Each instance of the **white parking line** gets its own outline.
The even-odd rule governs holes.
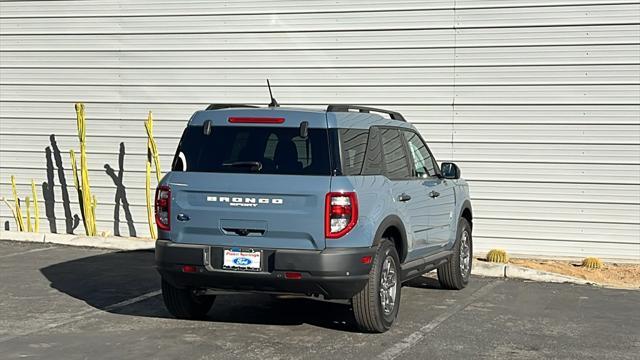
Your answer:
[[[124,300],[115,304],[107,306],[103,309],[87,309],[79,312],[63,321],[55,323],[48,324],[42,327],[30,330],[19,334],[0,337],[0,343],[2,343],[19,337],[28,335],[42,331],[47,330],[78,321],[93,315],[104,312],[109,312],[139,302],[143,301],[161,294],[160,289],[155,291],[149,292],[133,298]]]
[[[30,253],[44,251],[54,249],[58,247],[52,246],[50,247],[40,248],[28,250],[20,252],[2,255],[0,255],[0,258],[7,258],[15,256],[17,256]]]
[[[124,300],[115,304],[104,307],[104,311],[110,311],[130,305],[139,302],[143,301],[161,294],[161,290],[157,290],[155,291],[149,292],[136,297],[130,299]]]
[[[418,343],[428,334],[435,329],[446,320],[452,316],[465,308],[479,298],[485,295],[493,289],[499,282],[497,281],[493,281],[481,287],[472,294],[463,302],[459,303],[452,307],[447,311],[441,314],[418,330],[404,338],[382,353],[377,356],[377,359],[391,360],[395,359],[405,351]]]

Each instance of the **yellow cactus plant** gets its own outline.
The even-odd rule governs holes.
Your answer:
[[[14,213],[17,227],[19,231],[25,231],[25,226],[20,206],[20,201],[17,194],[15,179],[15,176],[11,175],[11,180],[12,192],[14,200]]]
[[[77,117],[78,136],[80,144],[80,178],[78,178],[77,172],[77,165],[75,162],[75,154],[70,150],[74,174],[74,183],[79,191],[81,191],[81,195],[82,211],[86,234],[90,236],[96,236],[95,207],[97,202],[91,192],[89,180],[88,164],[87,160],[86,149],[85,107],[83,103],[76,103],[75,106]]]
[[[32,179],[31,185],[32,189],[33,202],[34,208],[34,224],[33,231],[35,232],[39,232],[39,210],[38,199],[36,191],[35,181]]]
[[[159,182],[161,178],[161,173],[159,156],[156,143],[153,134],[153,121],[152,112],[149,111],[147,120],[146,120],[144,125],[148,136],[147,147],[146,176],[145,191],[146,189],[146,200],[148,221],[150,234],[153,239],[156,239],[156,235],[153,217],[153,210],[151,186],[151,175],[152,159],[155,166],[155,173],[157,182]]]
[[[588,257],[584,259],[583,260],[581,266],[584,267],[588,269],[598,269],[602,268],[603,264],[602,260],[596,257]]]
[[[501,263],[507,263],[509,259],[508,255],[506,251],[502,249],[492,249],[487,253],[486,260],[490,262]]]
[[[6,198],[2,197],[0,201],[3,201],[10,210],[14,218],[16,225],[17,231],[39,232],[39,210],[35,182],[32,178],[31,185],[33,198],[27,197],[25,198],[26,212],[26,222],[23,216],[19,197],[18,196],[16,186],[15,176],[11,175],[11,183],[12,193],[14,200],[14,206],[12,206]],[[31,221],[31,206],[32,202],[34,207],[34,222]]]
[[[28,232],[32,232],[33,230],[31,220],[30,206],[31,202],[29,197],[27,197],[25,198],[26,210],[26,227]]]
[[[16,226],[20,232],[20,227],[18,217],[16,212],[15,209],[14,209],[6,198],[2,197],[0,200],[3,201],[10,210],[14,218],[16,225]]]

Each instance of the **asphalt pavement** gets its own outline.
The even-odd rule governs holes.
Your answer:
[[[0,358],[95,359],[475,359],[638,359],[640,352],[640,291],[607,289],[581,285],[539,283],[514,280],[474,277],[469,287],[461,291],[441,290],[435,278],[422,277],[403,286],[399,317],[393,329],[384,334],[363,334],[357,332],[348,305],[300,298],[288,298],[251,294],[219,295],[206,321],[186,321],[173,319],[164,308],[159,289],[159,277],[153,266],[153,253],[148,251],[119,252],[95,249],[0,241]]]

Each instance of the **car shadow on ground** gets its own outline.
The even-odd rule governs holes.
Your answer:
[[[172,318],[163,305],[161,295],[154,296],[146,300],[125,306],[113,308],[114,304],[146,294],[160,289],[160,277],[154,267],[154,254],[150,251],[128,251],[124,252],[112,252],[75,259],[41,268],[41,272],[50,282],[51,287],[74,298],[78,299],[97,309],[121,315],[161,318]],[[232,323],[293,326],[305,323],[320,327],[350,332],[357,331],[349,304],[314,300],[315,299],[257,294],[231,294],[218,296],[205,321]],[[434,289],[440,288],[436,280],[423,277],[409,281],[405,286]]]
[[[403,284],[405,287],[409,287],[421,289],[442,290],[447,290],[442,288],[439,283],[436,277],[420,276],[407,281]]]

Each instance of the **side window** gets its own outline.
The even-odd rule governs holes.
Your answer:
[[[430,153],[427,147],[420,137],[416,133],[409,131],[403,131],[411,154],[413,169],[416,176],[420,178],[424,178],[430,176],[435,176],[436,172],[433,158]]]
[[[369,134],[367,130],[357,129],[339,129],[339,133],[341,145],[343,174],[346,175],[360,175],[362,171]]]
[[[404,138],[398,129],[383,129],[381,133],[385,167],[387,177],[391,179],[405,179],[410,177],[411,173],[404,147]]]

